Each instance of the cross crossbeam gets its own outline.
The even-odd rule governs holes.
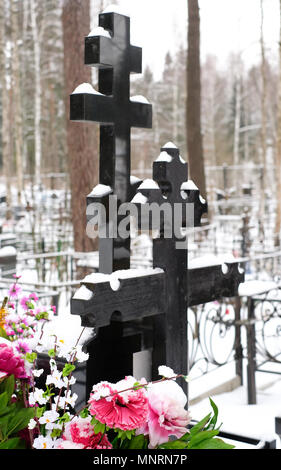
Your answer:
[[[166,273],[160,269],[146,269],[147,273],[131,269],[126,272],[122,271],[100,278],[98,272],[86,277],[71,301],[71,310],[72,314],[81,316],[82,326],[99,328],[110,325],[115,312],[120,313],[123,322],[131,321],[140,318],[148,317],[165,313],[167,304],[166,295]],[[222,271],[222,264],[197,268],[188,269],[189,288],[188,306],[199,305],[223,297],[232,297],[237,295],[239,285],[243,280],[243,275],[238,262],[224,262],[227,267],[226,273]],[[120,286],[115,291],[114,288],[120,279]]]

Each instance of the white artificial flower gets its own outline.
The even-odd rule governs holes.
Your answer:
[[[55,368],[54,367],[51,374],[47,376],[46,383],[46,385],[54,384],[56,388],[60,388],[65,387],[65,384],[63,380],[62,379],[62,372],[60,372]]]
[[[34,439],[33,446],[33,448],[38,449],[52,449],[54,445],[54,440],[52,439],[48,436],[39,435],[38,437]]]
[[[54,425],[54,423],[59,417],[59,413],[54,410],[52,410],[44,412],[43,416],[39,418],[39,422],[40,424],[44,424],[46,425],[46,429],[53,429]]]
[[[71,391],[68,391],[67,395],[65,392],[65,400],[66,404],[68,404],[72,407],[74,408],[76,400],[77,400],[78,396],[75,392],[71,397]]]
[[[76,378],[72,376],[71,376],[70,380],[68,377],[64,377],[63,380],[65,384],[66,389],[67,387],[72,385],[76,383]]]
[[[59,396],[61,397],[58,396],[54,397],[54,399],[55,405],[53,405],[53,409],[57,410],[55,409],[59,408],[64,409],[66,402],[66,401],[65,397]]]
[[[55,360],[51,358],[49,362],[51,371],[52,371],[57,368],[57,365]]]
[[[62,357],[69,361],[70,359],[73,348],[73,346],[65,341],[64,339],[60,338],[57,343],[58,349],[57,353],[58,357]]]
[[[37,351],[41,353],[44,352],[49,351],[49,350],[54,348],[55,344],[55,338],[53,335],[43,334],[42,338],[40,339],[40,343],[37,345],[36,350]]]
[[[105,398],[110,396],[111,394],[111,385],[109,382],[103,381],[105,382],[102,382],[93,386],[91,395],[91,399],[95,400],[96,401],[100,400],[101,398]],[[112,399],[112,396],[109,398]]]
[[[82,347],[83,346],[79,345],[76,348],[76,358],[78,362],[84,362],[88,360],[89,358],[89,354],[82,351]]]
[[[44,369],[36,369],[34,370],[33,371],[33,375],[36,377],[40,377],[44,371]]]
[[[33,419],[32,418],[29,422],[28,427],[29,430],[31,430],[35,428],[37,424],[37,422]]]
[[[40,403],[38,404],[43,405],[47,403],[48,399],[48,397],[44,397],[43,398],[44,390],[36,388],[35,387],[35,391],[30,393],[29,396],[29,404],[31,405],[35,405],[35,403]]]
[[[163,365],[158,367],[158,372],[162,377],[169,378],[175,377],[177,374],[169,367]]]

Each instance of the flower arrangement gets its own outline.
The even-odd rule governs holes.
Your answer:
[[[210,399],[212,410],[203,420],[191,427],[191,416],[186,409],[187,397],[176,381],[179,378],[189,379],[181,374],[176,374],[169,367],[159,366],[159,373],[162,378],[155,382],[148,382],[144,379],[138,381],[130,375],[114,384],[104,381],[94,385],[87,404],[76,414],[74,408],[78,396],[70,390],[75,381],[74,373],[77,363],[89,359],[79,344],[81,334],[75,344],[69,344],[55,334],[45,333],[44,326],[53,319],[55,308],[43,309],[38,305],[38,296],[34,293],[20,297],[21,289],[18,283],[19,276],[15,276],[15,281],[9,290],[9,295],[4,299],[1,310],[0,341],[0,449],[31,448],[38,449],[206,449],[214,448],[221,449],[233,448],[217,437],[219,430],[217,426],[218,410],[214,402]],[[38,369],[38,353],[48,350],[50,371],[47,375],[43,369]],[[57,363],[57,358],[64,358],[65,364],[61,371]],[[38,387],[38,380],[43,378],[43,388]]]

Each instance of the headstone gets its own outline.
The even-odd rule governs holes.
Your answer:
[[[94,383],[102,380],[115,381],[133,373],[133,354],[150,347],[152,354],[152,379],[156,378],[158,366],[164,364],[183,374],[188,374],[187,331],[187,306],[212,300],[222,295],[235,296],[243,275],[238,269],[238,263],[230,263],[225,273],[220,267],[200,268],[188,272],[187,259],[187,236],[182,230],[173,231],[170,238],[165,237],[164,216],[160,216],[159,237],[153,241],[153,268],[142,270],[128,269],[130,265],[129,239],[117,238],[100,240],[100,272],[87,276],[71,301],[71,313],[81,316],[82,326],[96,328],[96,337],[88,348],[90,355],[85,376],[87,397]],[[193,182],[187,179],[187,163],[179,156],[179,149],[172,143],[165,145],[153,166],[153,180],[138,181],[134,188],[130,184],[130,127],[134,125],[151,127],[151,106],[145,103],[129,100],[129,72],[141,72],[141,50],[130,45],[130,18],[119,14],[108,12],[100,14],[99,25],[104,29],[101,35],[87,37],[85,41],[85,63],[99,67],[99,93],[86,91],[86,87],[78,88],[71,96],[71,119],[101,122],[100,183],[87,198],[90,203],[102,203],[108,214],[110,197],[116,196],[118,204],[131,201],[139,212],[143,207],[155,202],[160,208],[167,207],[171,209],[170,228],[174,226],[174,222],[181,214],[181,229],[200,224],[200,219],[207,206]],[[148,216],[147,221],[153,229],[155,221]],[[186,211],[186,207],[193,207],[194,212]],[[187,390],[187,384],[182,382],[183,389]]]

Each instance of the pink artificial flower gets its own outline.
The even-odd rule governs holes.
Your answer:
[[[8,346],[7,344],[1,343],[0,346],[0,371],[5,372],[9,375],[13,375],[17,378],[23,378],[21,379],[27,378],[27,374],[25,369],[25,365],[23,359],[15,354],[12,347]]]
[[[91,417],[84,419],[80,417],[76,417],[69,422],[65,424],[65,429],[61,439],[58,443],[57,449],[80,449],[111,449],[112,446],[108,440],[106,434],[104,436],[102,433],[94,434],[94,427],[90,424],[91,420]]]
[[[19,353],[24,355],[31,352],[32,351],[30,346],[24,341],[20,340],[18,340],[15,347],[16,349]]]
[[[7,336],[14,336],[16,334],[14,330],[12,328],[8,327],[5,325],[5,329]]]
[[[15,283],[13,284],[12,284],[8,292],[9,296],[9,297],[16,298],[17,298],[22,289],[21,288],[20,286]]]
[[[22,297],[21,301],[20,299],[20,304],[25,311],[27,311],[29,308],[31,301],[30,303],[30,298],[26,297]]]
[[[38,295],[37,297],[36,293],[32,293],[29,295],[29,299],[36,301],[35,302],[39,300]]]
[[[163,381],[163,382],[152,384],[148,390],[149,413],[147,423],[139,429],[137,430],[136,434],[148,434],[150,442],[149,447],[153,448],[169,441],[170,436],[182,437],[187,431],[188,433],[187,426],[191,419],[188,411],[184,408],[187,402],[187,398],[182,389],[175,381]]]
[[[148,414],[148,402],[146,392],[144,388],[136,390],[130,389],[136,384],[136,378],[129,376],[115,384],[110,384],[107,382],[101,382],[93,387],[89,402],[90,405],[89,410],[92,415],[100,422],[105,424],[111,428],[117,428],[126,431],[136,429],[143,425],[146,422]],[[128,391],[121,392],[126,389]]]

